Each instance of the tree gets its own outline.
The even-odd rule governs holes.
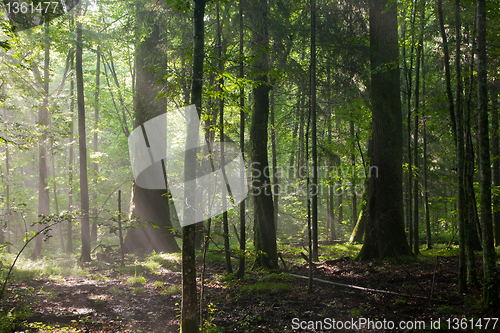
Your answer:
[[[70,83],[70,91],[69,95],[70,103],[70,109],[69,142],[72,142],[69,146],[68,177],[68,211],[71,212],[73,211],[73,172],[74,150],[74,146],[73,142],[74,138],[74,78],[72,75]],[[73,238],[72,221],[68,220],[67,242],[66,247],[66,253],[73,253]],[[72,53],[70,61],[71,65],[71,72],[73,72],[74,66],[74,53]],[[71,26],[73,26],[73,16],[71,22]]]
[[[495,79],[491,86],[491,90],[492,110],[492,128],[494,132],[492,134],[492,148],[493,170],[492,169],[493,185],[499,189],[500,183],[500,155],[499,124],[499,100],[498,102],[499,94],[498,90],[499,81]],[[493,198],[493,221],[495,241],[495,246],[500,246],[500,196],[498,192],[495,192]]]
[[[402,190],[402,119],[400,93],[398,60],[397,7],[395,2],[384,0],[373,0],[370,4],[369,18],[370,24],[370,42],[371,88],[370,98],[372,111],[372,152],[367,203],[368,215],[368,220],[363,247],[356,258],[360,260],[408,255],[411,253],[404,232]]]
[[[198,332],[197,307],[196,276],[195,245],[196,225],[190,224],[182,228],[183,241],[182,242],[182,294],[181,317],[181,333],[187,333]],[[205,0],[195,0],[194,5],[193,19],[194,35],[193,60],[193,65],[191,89],[191,104],[195,104],[198,114],[198,118],[201,114],[203,82],[204,40],[204,24]],[[192,150],[185,152],[185,165],[184,174],[186,182],[195,178],[196,174],[196,151]],[[195,189],[186,187],[185,190],[186,195],[184,211],[184,219],[187,221],[194,220],[194,210],[190,207],[194,207]],[[192,128],[195,122],[188,120],[187,129],[186,146],[189,141],[194,142],[199,142],[198,133],[198,128]]]
[[[160,93],[162,86],[156,83],[159,79],[154,69],[160,61],[163,61],[161,50],[164,37],[161,33],[160,18],[152,11],[145,8],[144,2],[139,2],[136,8],[136,18],[139,32],[144,32],[145,38],[136,45],[135,68],[134,120],[134,127],[139,127],[149,120],[164,113],[167,107],[166,98],[155,98]],[[138,249],[148,252],[153,250],[157,252],[178,252],[179,248],[173,235],[168,190],[160,189],[148,189],[139,187],[134,180],[132,185],[131,202],[129,215],[131,219],[137,219],[141,227],[128,229],[124,242],[125,251],[131,252]],[[110,72],[114,73],[114,65],[111,66]],[[108,64],[113,64],[111,55]],[[113,73],[115,83],[118,81]]]
[[[80,170],[81,211],[82,209],[81,226],[81,231],[82,247],[80,260],[83,262],[91,262],[90,251],[91,251],[90,236],[89,205],[88,180],[87,173],[87,155],[86,136],[84,91],[83,72],[82,68],[83,64],[82,58],[83,50],[82,25],[81,20],[77,17],[76,28],[76,74],[77,96],[78,122]]]
[[[96,62],[95,92],[94,99],[94,123],[93,144],[93,148],[94,154],[98,153],[99,125],[98,127],[99,119],[99,103],[100,81],[101,50],[100,45],[98,45],[96,52],[97,57]],[[97,195],[98,189],[97,190],[98,180],[99,166],[97,162],[94,162],[92,166],[94,172],[93,187],[93,203],[94,207],[93,212],[93,216],[94,220],[92,224],[91,235],[91,241],[96,242],[97,240],[98,222]]]
[[[42,104],[39,108],[38,119],[39,124],[45,128],[42,131],[42,136],[39,143],[39,163],[38,206],[38,215],[50,215],[50,203],[49,190],[47,180],[48,173],[47,166],[47,150],[46,146],[47,138],[47,131],[46,127],[49,123],[48,101],[49,91],[49,75],[50,53],[49,22],[47,20],[44,24],[44,36],[45,46],[43,78],[40,78],[39,72],[37,67],[34,68],[35,77],[42,83],[43,97]],[[42,237],[37,237],[32,256],[33,259],[37,259],[41,255],[42,247]],[[39,225],[38,230],[39,232],[43,226]]]
[[[458,210],[459,232],[459,240],[460,244],[459,255],[459,292],[465,292],[467,288],[466,279],[465,235],[466,230],[465,225],[465,199],[464,176],[464,145],[463,126],[462,121],[463,117],[462,112],[462,96],[463,92],[462,83],[460,57],[461,39],[460,0],[456,0],[455,5],[455,20],[457,40],[456,43],[456,59],[455,64],[456,78],[456,112],[455,116],[456,122],[456,128],[455,132],[457,155],[457,168],[458,178],[457,182],[458,186]]]
[[[243,278],[245,269],[245,256],[244,254],[246,246],[246,221],[245,200],[242,200],[239,207],[240,213],[240,250],[239,265],[237,273],[238,278]],[[243,59],[244,55],[243,14],[243,1],[240,0],[239,7],[239,57],[240,55],[239,64],[239,78],[244,79],[244,72]],[[239,105],[240,109],[240,149],[242,153],[242,158],[244,158],[245,134],[245,113],[244,109],[245,103],[245,99],[244,95],[245,91],[242,84],[239,91],[240,95]]]
[[[311,1],[311,53],[310,76],[310,103],[311,121],[312,129],[311,133],[312,139],[312,164],[313,168],[312,177],[312,229],[313,252],[312,255],[313,260],[318,261],[318,194],[319,190],[318,185],[318,174],[319,170],[318,166],[317,147],[317,131],[316,108],[316,30],[316,8],[315,1]]]
[[[498,286],[495,252],[493,236],[491,200],[491,176],[490,153],[488,115],[487,73],[486,26],[487,19],[486,14],[486,0],[477,0],[477,4],[478,50],[478,102],[479,124],[479,134],[480,174],[481,200],[480,198],[483,254],[484,279],[483,286],[483,303],[488,306],[493,305],[498,305],[499,301]]]
[[[267,52],[269,45],[267,13],[268,15],[268,5],[265,1],[251,0],[249,4],[249,21],[252,25],[253,35],[252,49],[255,57],[253,64],[254,77],[253,98],[254,102],[251,119],[250,130],[252,173],[252,193],[254,201],[254,243],[257,254],[254,267],[278,268],[278,261],[276,243],[276,234],[274,225],[274,213],[271,189],[268,169],[269,165],[267,156],[268,138],[267,132],[269,111],[269,95],[270,87],[267,74],[269,62]]]

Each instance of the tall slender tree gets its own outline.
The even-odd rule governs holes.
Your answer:
[[[317,107],[316,92],[316,0],[311,0],[311,49],[310,78],[310,112],[311,116],[312,156],[312,217],[312,239],[313,243],[312,256],[312,260],[318,261],[318,194],[319,190],[318,185],[318,176],[319,170],[318,166],[317,145],[317,128],[316,111]]]
[[[45,46],[44,59],[43,78],[38,77],[41,83],[43,93],[42,104],[39,108],[38,119],[38,123],[43,127],[39,145],[39,161],[38,208],[38,215],[50,215],[50,204],[49,189],[47,181],[48,174],[47,163],[47,150],[46,146],[47,138],[47,130],[46,128],[49,124],[48,97],[49,97],[49,75],[50,53],[49,23],[47,20],[44,24],[44,42]],[[41,255],[42,247],[42,237],[37,237],[34,249],[31,258],[36,259]],[[38,68],[35,68],[34,72],[37,77]],[[42,225],[38,225],[38,231],[41,231]]]
[[[69,141],[70,142],[68,156],[69,154],[68,169],[68,192],[68,210],[70,213],[73,209],[73,172],[74,150],[74,86],[74,78],[72,75],[70,82],[70,92],[69,96],[70,100]],[[66,253],[73,253],[73,222],[69,219],[67,230],[67,236]],[[72,53],[70,61],[71,71],[73,74],[74,66],[74,53]],[[73,16],[71,19],[71,26],[73,26]]]
[[[490,154],[488,114],[487,72],[487,52],[486,48],[487,24],[487,19],[486,0],[477,0],[478,54],[478,92],[479,134],[480,174],[481,200],[480,198],[483,253],[484,280],[483,285],[483,303],[488,306],[499,304],[498,282],[493,234],[491,202],[491,177]]]
[[[100,79],[101,49],[99,44],[96,50],[97,59],[96,57],[96,71],[95,84],[94,107],[94,118],[93,141],[93,148],[94,154],[98,153],[99,125],[99,101],[100,83]],[[92,203],[94,207],[92,216],[94,220],[92,224],[91,233],[91,241],[96,243],[97,239],[98,224],[97,195],[97,191],[99,167],[98,163],[94,162],[92,166],[94,172],[93,187],[93,194]]]
[[[186,226],[182,227],[182,294],[181,317],[181,333],[187,333],[198,332],[199,328],[198,322],[197,309],[196,272],[195,249],[196,225],[191,224]],[[203,83],[204,40],[204,28],[205,0],[194,0],[193,24],[194,32],[193,63],[191,90],[191,104],[195,105],[199,118],[201,114]],[[196,152],[192,149],[185,154],[185,165],[184,174],[186,183],[196,177]],[[195,192],[195,188],[188,188],[187,185],[185,189],[186,197],[186,203],[184,209],[184,219],[194,219],[194,210],[190,207],[194,207]],[[195,125],[196,121],[190,119],[187,124],[188,128],[186,140],[190,142],[199,142],[198,134],[200,130]]]
[[[246,248],[246,217],[245,200],[242,200],[239,207],[240,219],[240,250],[239,265],[237,275],[239,278],[243,278],[245,269],[245,257],[244,253]],[[239,78],[244,79],[244,68],[243,64],[244,50],[243,18],[243,0],[240,0],[239,5],[239,57],[240,55],[239,64]],[[244,158],[245,137],[245,113],[244,108],[245,104],[244,87],[242,84],[239,91],[240,95],[239,105],[240,109],[240,149],[242,153],[242,157]],[[241,177],[242,181],[245,178]]]
[[[455,104],[456,108],[455,112],[456,126],[455,135],[456,139],[457,159],[457,166],[458,200],[459,241],[460,243],[459,256],[459,292],[463,292],[467,291],[466,276],[465,237],[466,228],[465,225],[465,202],[464,175],[464,147],[462,103],[462,96],[463,90],[462,86],[461,65],[460,61],[461,39],[460,0],[455,0],[455,7],[456,43],[456,58],[455,62],[456,82],[456,99]]]
[[[87,164],[86,126],[85,121],[85,110],[83,72],[83,61],[82,57],[83,53],[82,25],[81,20],[77,15],[76,30],[76,74],[77,96],[78,122],[80,169],[80,189],[82,217],[81,218],[81,231],[82,247],[80,260],[83,262],[90,262],[91,260],[90,254],[91,248],[89,212],[89,198],[88,187]],[[78,10],[80,11],[80,5]]]

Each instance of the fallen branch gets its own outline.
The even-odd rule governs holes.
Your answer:
[[[309,264],[310,260],[309,262],[309,257],[302,252],[300,252],[300,254],[305,261]],[[312,266],[315,267],[317,266],[317,264],[311,261]]]
[[[278,251],[278,256],[282,263],[284,267],[285,271],[288,271],[288,269],[284,260],[281,253],[279,252]]]
[[[320,282],[342,287],[360,290],[368,292],[372,292],[389,294],[398,296],[416,298],[424,299],[428,299],[428,297],[416,295],[403,294],[395,292],[390,291],[380,290],[351,285],[340,283],[333,282],[316,278],[313,278],[314,281]],[[288,273],[284,273],[291,276],[308,280],[309,278],[304,276]]]

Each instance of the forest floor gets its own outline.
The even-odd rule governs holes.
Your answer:
[[[452,331],[456,328],[463,332],[500,331],[500,324],[491,319],[486,329],[487,318],[500,318],[498,309],[488,310],[481,306],[480,299],[482,293],[480,286],[472,286],[466,295],[457,294],[457,274],[458,260],[455,250],[431,250],[416,258],[405,258],[382,261],[355,262],[350,259],[355,247],[339,244],[313,268],[314,278],[342,284],[392,292],[388,293],[329,284],[323,281],[314,281],[312,294],[307,293],[307,279],[296,278],[286,273],[308,277],[308,265],[298,252],[306,252],[299,247],[288,246],[282,253],[288,272],[249,271],[241,281],[225,273],[222,253],[210,252],[207,258],[207,264],[203,313],[206,331],[213,332],[330,332],[329,325],[333,324],[337,331],[422,332]],[[4,327],[4,332],[179,332],[181,296],[180,256],[154,253],[143,261],[130,262],[124,267],[96,261],[71,276],[54,275],[38,278],[34,275],[18,274],[9,285],[6,300],[2,305],[3,311],[18,317],[13,328]],[[481,279],[482,256],[477,255],[478,274]],[[345,327],[354,325],[349,331]]]

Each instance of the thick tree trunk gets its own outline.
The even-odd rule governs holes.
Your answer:
[[[486,13],[486,0],[477,0],[478,30],[478,90],[479,118],[480,162],[481,212],[481,219],[483,251],[484,282],[483,289],[483,303],[488,306],[499,304],[498,285],[495,252],[493,234],[491,202],[491,175],[490,156],[489,137],[488,114],[487,73],[487,64],[486,41],[487,32],[486,27],[487,22]]]
[[[253,36],[253,47],[256,57],[253,66],[258,74],[255,79],[256,84],[253,89],[254,102],[250,128],[252,172],[252,188],[254,203],[254,244],[257,255],[255,260],[254,267],[278,268],[278,262],[276,240],[276,234],[274,224],[274,210],[268,170],[268,158],[267,154],[268,142],[269,90],[267,73],[269,64],[267,50],[269,43],[267,20],[268,6],[267,2],[252,0],[249,7],[249,20],[252,24]]]
[[[361,203],[359,216],[356,223],[355,227],[352,232],[349,241],[351,243],[359,243],[359,244],[363,243],[363,236],[365,232],[366,228],[367,220],[367,212],[366,208],[367,192],[365,191],[363,195]]]
[[[397,6],[394,2],[385,0],[373,0],[370,5],[370,58],[372,73],[371,77],[372,131],[372,149],[371,168],[369,176],[369,189],[367,201],[368,211],[368,220],[364,244],[357,258],[362,260],[411,254],[405,235],[402,193],[402,122],[398,60]],[[380,70],[382,65],[385,70]]]
[[[130,210],[129,215],[130,219],[138,219],[143,225],[139,228],[129,228],[123,242],[125,251],[130,252],[138,249],[148,252],[153,250],[157,252],[178,252],[179,248],[172,233],[171,208],[167,194],[168,190],[157,190],[140,188],[134,181],[132,188]],[[137,46],[135,63],[136,69],[136,77],[134,105],[134,127],[140,126],[149,120],[165,112],[167,107],[165,98],[155,98],[160,91],[160,87],[155,84],[155,73],[150,69],[160,57],[158,47],[161,38],[158,24],[154,24],[149,35]],[[138,4],[137,15],[138,23],[142,24],[151,13]],[[156,225],[159,229],[150,224]]]

